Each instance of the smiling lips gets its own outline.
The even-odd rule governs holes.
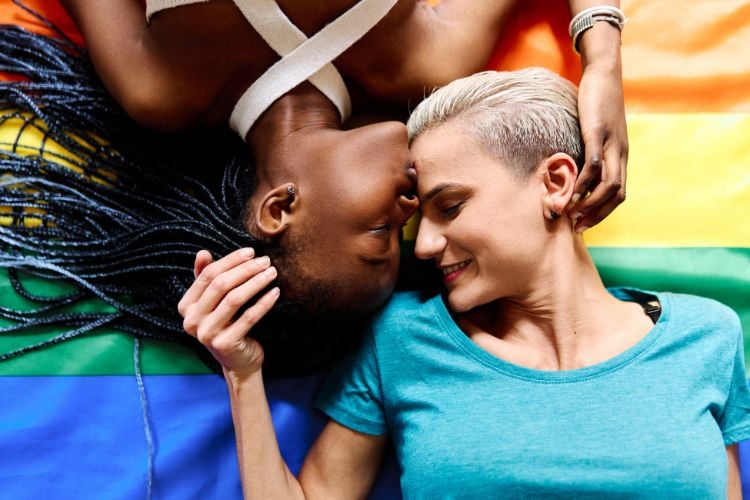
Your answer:
[[[443,275],[443,279],[446,281],[451,281],[457,278],[460,274],[463,269],[472,261],[468,260],[459,263],[447,266],[441,268]]]

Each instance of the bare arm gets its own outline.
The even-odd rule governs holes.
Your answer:
[[[624,107],[620,43],[621,38],[619,29],[606,22],[598,22],[580,36],[578,44],[583,64],[583,73],[580,84],[578,101],[579,117],[585,149],[585,163],[576,183],[574,201],[583,199],[571,208],[571,216],[578,219],[576,229],[581,232],[599,222],[615,209],[625,198],[626,169],[628,154],[628,141]],[[569,6],[572,16],[591,6],[608,5],[619,7],[619,1],[597,0],[569,0]],[[589,197],[582,199],[589,192]]]
[[[466,76],[485,68],[491,56],[504,23],[518,3],[514,0],[444,0],[432,9],[423,3],[421,7],[425,15],[430,18],[431,26],[423,31],[423,41],[431,47],[431,53],[422,53],[423,48],[414,52],[418,55],[424,54],[420,63],[441,84],[447,83],[459,77]],[[437,61],[444,61],[449,64],[441,64]],[[441,74],[435,71],[445,71]]]
[[[151,26],[146,25],[145,10],[139,0],[60,0],[83,35],[90,57],[99,76],[112,96],[134,120],[145,126],[162,130],[180,130],[195,124],[224,124],[244,80],[238,80],[238,68],[248,67],[248,51],[230,50],[234,46],[248,47],[246,38],[249,31],[236,14],[234,4],[219,2],[202,3],[174,9],[156,15]]]
[[[314,444],[305,461],[299,476],[308,497],[328,499],[346,499],[365,498],[371,489],[383,458],[387,440],[386,436],[374,436],[356,432],[333,421],[330,421]]]
[[[360,47],[359,54],[377,51],[382,61],[381,66],[374,66],[360,57],[346,61],[348,71],[373,97],[392,102],[417,102],[434,87],[444,85],[457,78],[469,75],[484,68],[488,62],[504,22],[517,4],[517,0],[444,0],[432,7],[425,1],[400,1],[383,21],[373,29]]]
[[[726,447],[728,463],[727,499],[731,500],[742,500],[743,497],[740,477],[739,454],[737,444]]]
[[[373,485],[387,442],[385,436],[372,436],[356,432],[332,421],[328,423],[306,458],[298,480],[289,470],[280,453],[275,433],[260,371],[248,376],[240,376],[225,368],[225,374],[229,390],[243,492],[245,499],[296,498],[319,498],[327,500],[365,498]]]
[[[114,99],[138,122],[158,128],[171,128],[165,118],[150,104],[167,98],[168,78],[166,61],[160,61],[158,55],[149,42],[144,10],[138,0],[121,0],[104,2],[97,0],[62,0],[63,5],[83,35],[86,42],[88,52],[100,78]]]
[[[365,497],[373,483],[385,448],[386,438],[358,433],[333,422],[328,424],[308,455],[298,481],[288,468],[280,453],[264,388],[261,367],[263,359],[263,348],[247,334],[260,318],[268,312],[278,297],[278,288],[268,292],[237,318],[238,309],[275,279],[275,270],[266,259],[255,259],[252,251],[245,249],[235,252],[214,263],[207,252],[200,252],[196,258],[195,272],[196,280],[180,302],[177,309],[183,315],[185,330],[204,344],[222,365],[229,391],[244,498],[305,498],[344,499]]]

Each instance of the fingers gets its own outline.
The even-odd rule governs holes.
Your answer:
[[[280,296],[279,287],[274,287],[261,297],[238,318],[223,328],[202,325],[194,336],[208,349],[224,368],[226,372],[231,372],[236,376],[240,377],[254,373],[261,369],[264,357],[263,349],[257,341],[248,336],[248,332],[270,311]]]
[[[213,258],[209,252],[205,250],[200,250],[196,255],[194,266],[194,278],[197,278],[205,267],[206,267],[213,262]]]
[[[261,257],[244,262],[215,276],[193,307],[194,313],[203,314],[207,314],[216,309],[220,302],[237,287],[249,280],[253,280],[255,276],[269,268],[270,264],[270,259],[266,256]],[[238,305],[244,304],[246,300]]]
[[[608,216],[625,198],[627,150],[615,145],[606,148],[603,165],[598,156],[593,156],[591,162],[585,166],[574,190],[585,185],[591,189],[589,196],[581,199],[570,208],[570,218],[576,220],[575,230],[580,233],[595,225]],[[594,148],[601,149],[601,145],[595,145]]]
[[[277,273],[275,267],[270,267],[261,272],[237,282],[226,280],[227,288],[215,308],[207,308],[202,299],[197,305],[190,310],[185,318],[185,329],[190,333],[195,333],[202,343],[210,342],[211,338],[230,324],[237,313],[243,306],[276,278]],[[249,330],[262,316],[260,316],[246,328],[242,331],[242,335],[246,335]],[[244,264],[236,269],[248,265]]]
[[[586,140],[584,149],[586,158],[583,168],[579,174],[574,187],[574,193],[570,202],[574,204],[584,197],[589,190],[590,186],[595,185],[600,177],[602,170],[602,150],[603,140],[598,133],[594,138]]]
[[[210,263],[201,269],[195,281],[182,298],[178,305],[178,311],[184,317],[187,309],[199,299],[217,276],[224,272],[253,258],[256,252],[251,248],[244,248],[235,251],[213,263]],[[199,270],[200,265],[208,261],[203,254],[203,250],[196,255],[196,262],[194,266],[194,272]]]
[[[245,335],[270,311],[277,301],[280,295],[280,288],[274,287],[263,295],[255,304],[247,309],[243,313],[227,330],[228,335],[234,337],[241,335]]]

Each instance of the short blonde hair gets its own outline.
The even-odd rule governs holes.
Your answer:
[[[542,68],[530,68],[522,70],[507,72],[487,71],[459,79],[439,89],[416,107],[407,123],[410,143],[425,132],[438,127],[451,120],[462,120],[468,131],[485,153],[502,160],[511,167],[518,179],[526,179],[544,158],[558,152],[569,154],[581,168],[583,161],[583,148],[577,109],[577,88],[570,82],[550,71]]]

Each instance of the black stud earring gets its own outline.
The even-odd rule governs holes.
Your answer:
[[[552,220],[556,220],[560,218],[562,216],[558,213],[550,210],[550,217],[548,217]]]

